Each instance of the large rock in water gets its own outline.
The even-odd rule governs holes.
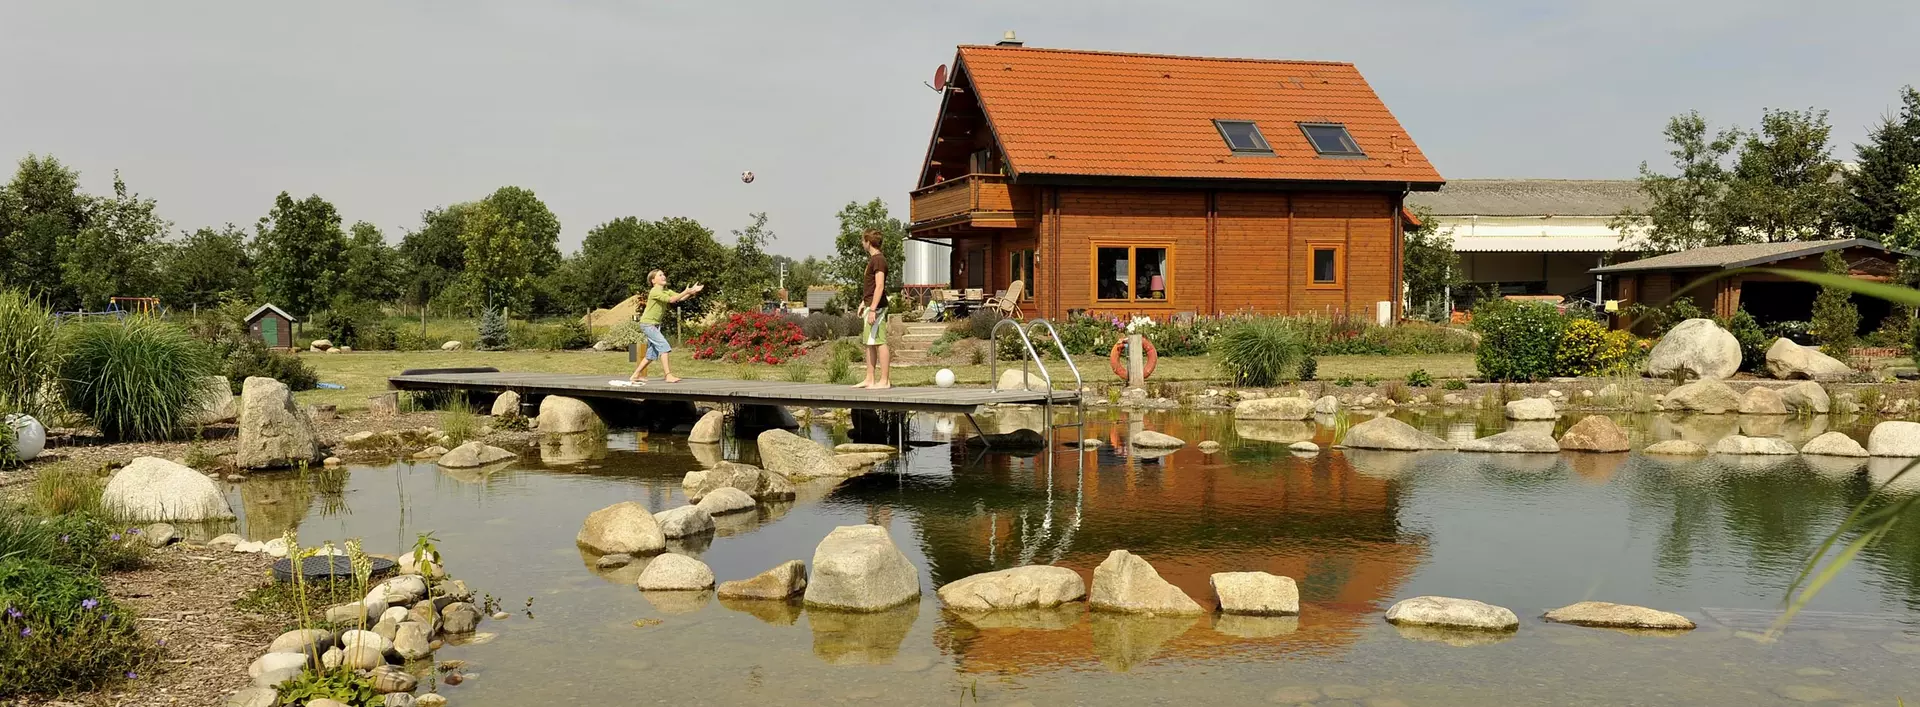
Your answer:
[[[577,544],[599,554],[616,554],[643,555],[661,552],[665,547],[665,537],[653,515],[642,504],[629,501],[616,504],[591,513],[585,520],[576,538]]]
[[[832,451],[823,445],[783,429],[769,429],[759,434],[756,441],[762,464],[766,469],[793,479],[802,480],[817,477],[845,476]]]
[[[1740,435],[1730,435],[1717,441],[1712,449],[1712,453],[1727,455],[1793,455],[1798,453],[1791,443],[1779,438],[1751,437]]]
[[[1841,457],[1869,457],[1867,450],[1845,433],[1833,431],[1818,436],[1809,441],[1801,447],[1800,453],[1804,455],[1834,456]]]
[[[1120,613],[1162,616],[1188,616],[1204,614],[1204,609],[1180,589],[1163,579],[1149,563],[1125,550],[1114,550],[1094,571],[1089,603],[1093,609]]]
[[[721,411],[713,410],[704,414],[692,427],[688,436],[688,443],[715,444],[721,442],[724,425],[725,415]]]
[[[1643,454],[1654,455],[1679,456],[1694,456],[1707,454],[1707,449],[1698,443],[1683,439],[1674,439],[1657,442],[1648,446],[1643,450]]]
[[[1757,415],[1783,415],[1789,412],[1785,403],[1779,392],[1764,386],[1754,386],[1742,397],[1738,410],[1740,414]]]
[[[1551,400],[1544,398],[1525,398],[1508,402],[1505,406],[1506,419],[1520,421],[1555,420],[1559,416]]]
[[[1218,599],[1221,612],[1227,614],[1262,615],[1295,615],[1299,613],[1299,598],[1297,586],[1292,578],[1263,572],[1229,572],[1211,574],[1210,583]]]
[[[1741,398],[1731,388],[1718,380],[1709,379],[1678,386],[1667,393],[1661,404],[1662,410],[1699,412],[1706,414],[1723,414],[1740,408]]]
[[[638,578],[637,585],[639,590],[682,591],[694,591],[713,588],[715,578],[710,568],[699,560],[683,555],[668,553],[657,556],[649,562]]]
[[[310,418],[294,401],[290,389],[278,380],[262,377],[249,377],[244,382],[240,404],[238,444],[233,463],[240,468],[258,469],[296,466],[300,463],[317,461],[320,457],[320,450]]]
[[[719,488],[731,487],[739,490],[756,500],[789,500],[795,496],[795,487],[784,476],[745,464],[723,461],[710,470],[690,473],[683,481],[683,487],[689,500],[697,503],[703,497]]]
[[[1612,628],[1687,630],[1695,628],[1694,622],[1678,614],[1637,606],[1594,601],[1584,601],[1546,612],[1543,618],[1548,621],[1582,626]]]
[[[1801,346],[1781,336],[1766,350],[1764,366],[1768,374],[1777,379],[1806,379],[1818,381],[1837,381],[1846,379],[1853,372],[1849,366],[1815,348]]]
[[[1315,409],[1315,402],[1301,397],[1286,396],[1239,401],[1235,406],[1234,413],[1236,419],[1254,420],[1304,420],[1311,417]]]
[[[1385,619],[1393,624],[1491,631],[1516,631],[1519,625],[1517,617],[1511,610],[1472,600],[1433,596],[1421,596],[1397,602],[1386,612]]]
[[[163,459],[140,456],[113,474],[102,493],[101,504],[111,513],[126,520],[143,522],[170,521],[192,522],[212,520],[233,519],[235,515],[217,485],[206,476],[188,467]]]
[[[664,536],[669,539],[689,537],[714,532],[715,524],[711,514],[697,506],[685,505],[654,514]]]
[[[950,583],[940,588],[936,594],[952,609],[974,611],[1045,608],[1084,599],[1087,594],[1085,582],[1078,573],[1070,569],[1046,565],[1031,565],[972,575]]]
[[[1603,415],[1589,415],[1568,428],[1558,442],[1562,450],[1606,453],[1628,451],[1630,447],[1627,432],[1610,418]]]
[[[707,494],[696,504],[696,508],[712,516],[718,516],[753,510],[757,505],[754,499],[745,492],[732,487],[720,487]]]
[[[1454,445],[1391,417],[1380,417],[1354,425],[1348,429],[1343,441],[1344,445],[1351,448],[1409,451],[1453,449]]]
[[[1831,400],[1825,389],[1815,382],[1809,381],[1789,386],[1778,391],[1784,405],[1790,413],[1801,414],[1828,414],[1831,408]]]
[[[1652,349],[1647,365],[1647,373],[1654,377],[1665,378],[1681,375],[1687,377],[1716,380],[1728,378],[1738,371],[1742,359],[1739,342],[1734,336],[1709,319],[1688,319],[1672,327]]]
[[[1870,455],[1876,457],[1920,457],[1920,423],[1901,421],[1884,421],[1877,424],[1869,434],[1867,449]]]
[[[779,565],[750,579],[729,581],[719,584],[716,594],[722,599],[784,600],[804,591],[808,583],[808,576],[806,564],[796,559]]]
[[[1558,453],[1561,447],[1550,435],[1542,432],[1523,430],[1510,430],[1460,444],[1459,450],[1463,452],[1504,453]]]
[[[1143,430],[1132,435],[1129,440],[1131,446],[1146,449],[1176,449],[1186,445],[1186,441],[1170,435],[1150,430]]]
[[[202,426],[234,421],[238,418],[237,398],[232,394],[230,380],[223,376],[209,376],[202,379],[201,389],[198,395],[199,410],[193,422]]]
[[[541,399],[537,421],[538,430],[544,434],[561,434],[587,432],[598,422],[597,414],[584,402],[576,398],[549,395]]]
[[[512,459],[516,456],[511,452],[476,441],[470,441],[459,446],[438,458],[438,466],[449,468],[474,468]]]
[[[849,611],[874,612],[917,600],[920,594],[918,572],[893,542],[885,529],[874,524],[837,527],[817,545],[812,561],[813,572],[804,592],[805,602],[810,606]]]
[[[520,405],[521,399],[518,393],[513,391],[505,391],[496,397],[490,409],[490,415],[497,417],[505,417],[516,416],[520,414]]]

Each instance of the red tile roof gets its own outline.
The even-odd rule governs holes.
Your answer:
[[[963,67],[1016,174],[1185,178],[1410,182],[1431,186],[1444,180],[1351,63],[1205,58],[998,46],[960,46],[956,66]],[[1344,123],[1366,158],[1320,158],[1296,124],[1302,122]],[[1233,155],[1212,120],[1253,120],[1274,150],[1275,156]]]

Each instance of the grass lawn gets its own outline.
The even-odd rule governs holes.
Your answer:
[[[366,398],[386,391],[386,378],[407,369],[491,366],[506,371],[603,374],[611,378],[625,378],[631,371],[625,352],[555,351],[417,351],[409,352],[356,352],[345,354],[299,354],[317,369],[320,381],[347,386],[344,390],[317,389],[295,395],[303,403],[331,403],[341,410],[366,408]],[[1471,353],[1409,356],[1329,356],[1318,358],[1318,378],[1330,381],[1346,376],[1359,381],[1373,376],[1381,380],[1403,379],[1414,370],[1423,369],[1435,379],[1472,377],[1476,371]],[[686,377],[725,378],[754,377],[763,380],[788,380],[789,368],[781,366],[727,364],[674,356],[676,374]],[[1224,381],[1208,357],[1161,358],[1151,381]],[[1104,357],[1076,357],[1076,364],[1088,384],[1110,384],[1117,381]],[[909,386],[931,385],[937,366],[896,367],[892,373],[894,384]],[[986,385],[988,377],[987,365],[951,365],[961,385]],[[1072,381],[1066,363],[1051,360],[1048,367],[1055,381]],[[810,382],[826,382],[823,364],[804,365]],[[856,383],[863,370],[856,362],[851,372]],[[1019,364],[1002,362],[1002,370]],[[650,372],[658,377],[658,365]]]

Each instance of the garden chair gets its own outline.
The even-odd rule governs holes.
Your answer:
[[[999,311],[1002,316],[1020,319],[1020,303],[1024,293],[1024,280],[1014,280],[1005,292],[1004,296],[986,299],[985,308]]]

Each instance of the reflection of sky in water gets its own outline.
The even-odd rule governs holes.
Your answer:
[[[1909,633],[1920,600],[1920,529],[1897,533],[1826,589],[1814,609],[1862,614],[1883,630],[1827,629],[1818,620],[1767,646],[1741,637],[1709,614],[1776,608],[1799,563],[1885,469],[1787,460],[1769,468],[1717,459],[1655,462],[1637,456],[1332,453],[1300,459],[1284,448],[1292,440],[1332,443],[1331,427],[1236,424],[1229,415],[1148,415],[1145,427],[1226,447],[1212,456],[1191,447],[1149,458],[1125,450],[1130,419],[1118,413],[1087,430],[1110,444],[1077,467],[1074,454],[1017,457],[937,444],[836,488],[803,484],[798,500],[721,521],[719,538],[677,546],[709,563],[720,579],[745,578],[788,559],[810,560],[814,544],[836,525],[869,522],[885,525],[921,574],[926,597],[918,606],[872,616],[820,614],[778,604],[720,602],[705,594],[642,594],[631,587],[642,565],[598,573],[572,542],[586,513],[626,499],[660,510],[684,503],[679,477],[717,456],[676,438],[617,433],[606,440],[552,440],[505,470],[447,473],[425,463],[352,470],[339,494],[316,492],[314,480],[263,475],[233,488],[248,538],[270,538],[297,522],[304,543],[359,535],[374,552],[403,551],[421,530],[435,532],[454,572],[517,616],[482,627],[501,638],[444,654],[474,662],[481,677],[447,692],[461,705],[604,704],[637,696],[708,703],[820,700],[911,704],[996,703],[1261,701],[1280,686],[1346,684],[1412,704],[1772,704],[1786,685],[1826,687],[1850,699],[1884,702],[1915,694]],[[1068,566],[1086,575],[1116,547],[1133,550],[1205,605],[1211,572],[1259,569],[1298,578],[1304,607],[1299,618],[1154,620],[1061,611],[965,618],[942,612],[932,588],[968,574],[1036,562]],[[1519,635],[1475,647],[1459,636],[1407,634],[1379,619],[1392,600],[1422,594],[1459,595],[1508,606],[1524,617]],[[1584,599],[1646,604],[1691,615],[1703,628],[1680,637],[1643,637],[1538,623],[1539,612]],[[1637,442],[1724,435],[1747,423],[1643,417],[1628,421]],[[1435,415],[1407,417],[1436,435],[1486,434],[1501,428],[1497,418]],[[916,425],[919,438],[944,440],[972,426],[927,418]],[[729,441],[718,456],[753,459],[751,446]],[[1808,432],[1808,421],[1781,421],[1789,438]],[[1031,419],[981,420],[989,431]],[[530,596],[535,619],[517,615]]]

